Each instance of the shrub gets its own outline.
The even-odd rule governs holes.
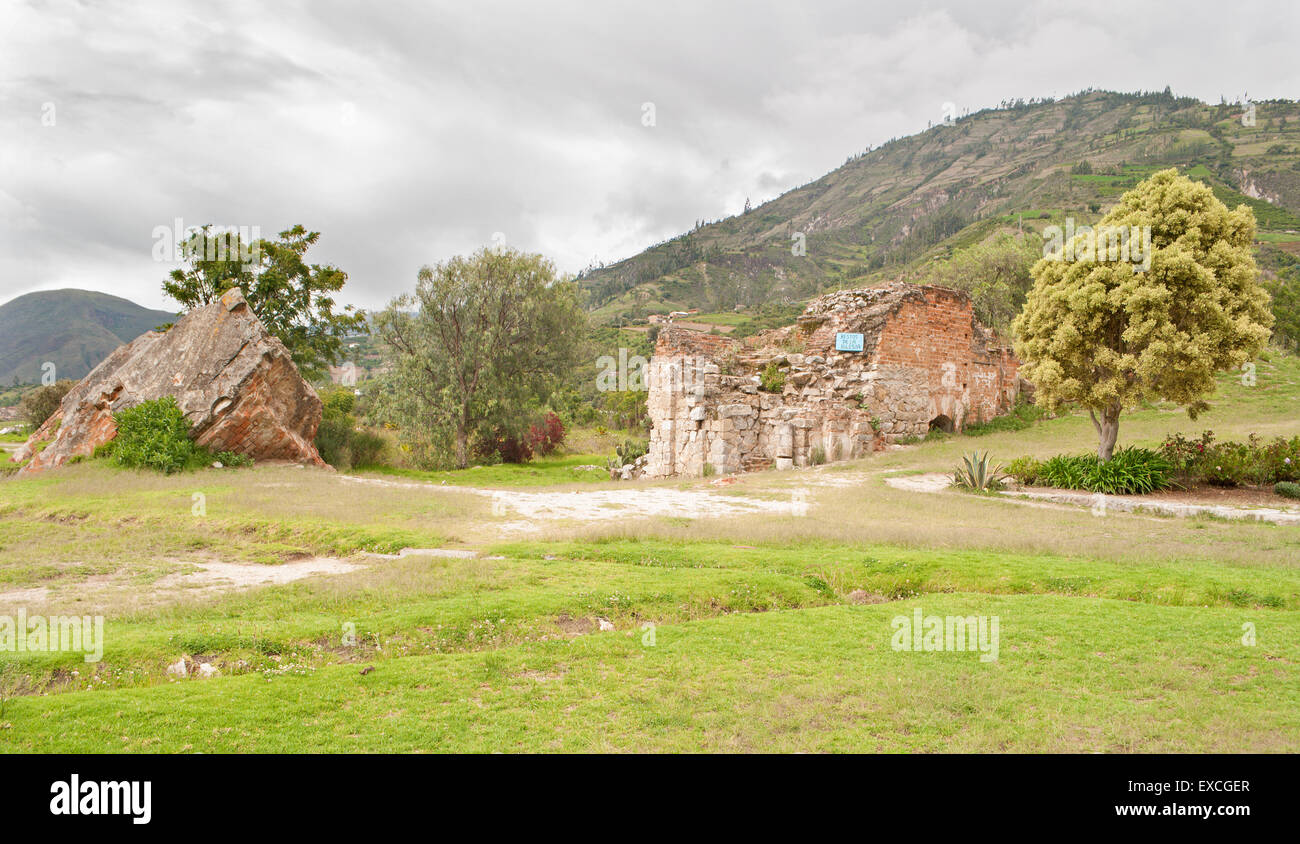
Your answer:
[[[615,448],[616,456],[606,459],[606,467],[609,471],[611,479],[617,479],[623,466],[632,464],[640,457],[648,452],[648,444],[632,440],[627,440]]]
[[[0,459],[0,477],[6,477],[15,474],[27,465],[30,461],[13,462],[6,459]]]
[[[785,380],[785,373],[780,369],[775,360],[769,362],[760,375],[760,389],[765,392],[774,393],[779,393],[783,391]]]
[[[1281,481],[1274,485],[1274,492],[1281,496],[1294,499],[1300,499],[1300,483],[1285,481]]]
[[[1150,449],[1129,447],[1117,450],[1108,461],[1098,461],[1088,476],[1089,491],[1111,494],[1145,494],[1167,488],[1172,485],[1170,478],[1172,468],[1166,460]]]
[[[479,435],[474,448],[476,457],[484,461],[511,463],[525,463],[533,458],[533,449],[525,437],[511,432],[499,426],[495,426],[486,433]]]
[[[230,451],[223,451],[215,454],[214,457],[215,461],[220,462],[224,467],[237,468],[252,466],[254,463],[254,459],[246,455]]]
[[[1069,489],[1086,489],[1086,480],[1090,465],[1090,458],[1094,463],[1097,458],[1086,455],[1080,456],[1057,455],[1040,464],[1037,476],[1039,484]]]
[[[351,451],[352,465],[357,468],[384,464],[383,458],[387,444],[383,437],[375,433],[363,430],[353,432],[349,445]]]
[[[322,394],[323,411],[315,442],[318,451],[325,462],[341,470],[381,463],[385,448],[385,441],[377,434],[358,430],[358,421],[353,414],[355,407],[355,396],[352,390],[345,388],[334,388]]]
[[[531,450],[542,456],[546,456],[555,452],[563,442],[566,434],[565,428],[559,416],[553,412],[548,412],[541,423],[530,426],[527,438],[527,443]]]
[[[626,465],[636,462],[634,461],[648,452],[648,443],[639,441],[627,440],[624,443],[616,447],[616,453],[620,461],[619,465]]]
[[[355,393],[347,388],[335,388],[327,391],[322,397],[323,413],[328,413],[348,415],[353,413],[355,406]]]
[[[1160,454],[1171,462],[1180,478],[1188,482],[1203,482],[1220,486],[1234,486],[1247,483],[1261,485],[1300,480],[1300,436],[1289,439],[1277,437],[1265,443],[1253,433],[1246,442],[1216,441],[1213,431],[1204,431],[1197,440],[1175,435],[1168,437],[1160,447]]]
[[[1114,495],[1131,494],[1145,494],[1172,486],[1173,464],[1163,456],[1149,449],[1129,447],[1116,450],[1110,461],[1100,461],[1095,455],[1057,456],[1042,463],[1038,470],[1037,481],[1045,485]]]
[[[349,414],[327,411],[323,416],[316,435],[315,444],[322,459],[327,463],[336,468],[345,470],[351,467],[352,461],[351,441],[354,429],[355,421]]]
[[[131,468],[149,468],[169,474],[189,468],[196,468],[204,464],[208,455],[194,443],[190,436],[190,426],[173,397],[167,396],[160,399],[144,402],[114,414],[117,430],[111,457],[119,465]]]
[[[997,432],[1022,430],[1030,427],[1045,415],[1043,408],[1030,403],[1021,396],[1010,413],[984,422],[980,422],[964,426],[962,430],[963,434],[969,436],[979,436]]]
[[[963,457],[963,461],[955,469],[953,475],[953,485],[965,489],[982,492],[1001,490],[1001,465],[992,464],[989,453],[974,452]]]
[[[59,408],[64,398],[76,382],[68,379],[58,381],[51,385],[40,387],[26,394],[19,404],[20,413],[33,432],[47,421]]]
[[[816,466],[825,464],[827,460],[826,451],[821,445],[815,447],[811,450],[810,457],[810,461],[812,465]]]
[[[544,456],[554,453],[564,441],[566,430],[560,417],[555,412],[548,412],[541,422],[530,426],[522,433],[516,433],[500,425],[493,426],[478,435],[474,448],[475,457],[486,462],[526,463],[536,456]]]
[[[1042,464],[1037,458],[1025,456],[1011,461],[1004,469],[1005,474],[1026,485],[1032,485],[1038,482]]]

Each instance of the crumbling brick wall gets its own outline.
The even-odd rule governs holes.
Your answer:
[[[649,368],[648,414],[653,425],[646,474],[652,477],[734,472],[774,466],[780,468],[858,457],[898,440],[927,433],[933,427],[956,431],[969,422],[986,420],[1010,410],[1017,395],[1017,360],[975,319],[969,296],[959,291],[897,282],[877,287],[837,292],[814,300],[793,326],[766,332],[742,341],[668,326],[661,330]],[[785,379],[781,392],[764,392],[760,374],[773,362]],[[836,334],[862,334],[862,352],[836,351]]]

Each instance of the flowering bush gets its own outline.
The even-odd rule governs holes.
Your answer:
[[[1203,482],[1221,486],[1234,486],[1242,484],[1264,485],[1300,480],[1300,436],[1289,439],[1278,437],[1266,442],[1252,433],[1245,442],[1216,441],[1213,431],[1206,431],[1196,440],[1177,435],[1169,436],[1160,447],[1160,453],[1174,465],[1176,473],[1186,482]]]

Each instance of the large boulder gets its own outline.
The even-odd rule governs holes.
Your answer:
[[[145,401],[173,395],[190,423],[197,443],[214,451],[234,451],[259,460],[282,460],[325,466],[313,443],[322,414],[322,404],[312,387],[303,380],[283,343],[265,330],[238,289],[232,289],[217,301],[188,313],[166,332],[151,331],[118,348],[67,394],[58,410],[14,455],[14,461],[32,460],[19,474],[30,475],[61,464],[78,455],[91,455],[96,447],[116,437],[114,413]]]

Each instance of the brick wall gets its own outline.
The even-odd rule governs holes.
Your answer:
[[[1015,401],[1018,365],[1010,351],[995,344],[991,334],[975,321],[970,297],[958,291],[893,282],[879,287],[833,293],[813,301],[795,326],[766,332],[741,341],[672,327],[661,330],[649,371],[648,411],[653,426],[647,472],[650,476],[699,475],[709,467],[720,474],[774,465],[780,468],[825,460],[850,459],[910,436],[923,436],[933,424],[952,429],[1007,412]],[[786,379],[781,393],[763,392],[758,375],[774,361]],[[863,333],[863,353],[836,352],[835,335],[841,332]]]

